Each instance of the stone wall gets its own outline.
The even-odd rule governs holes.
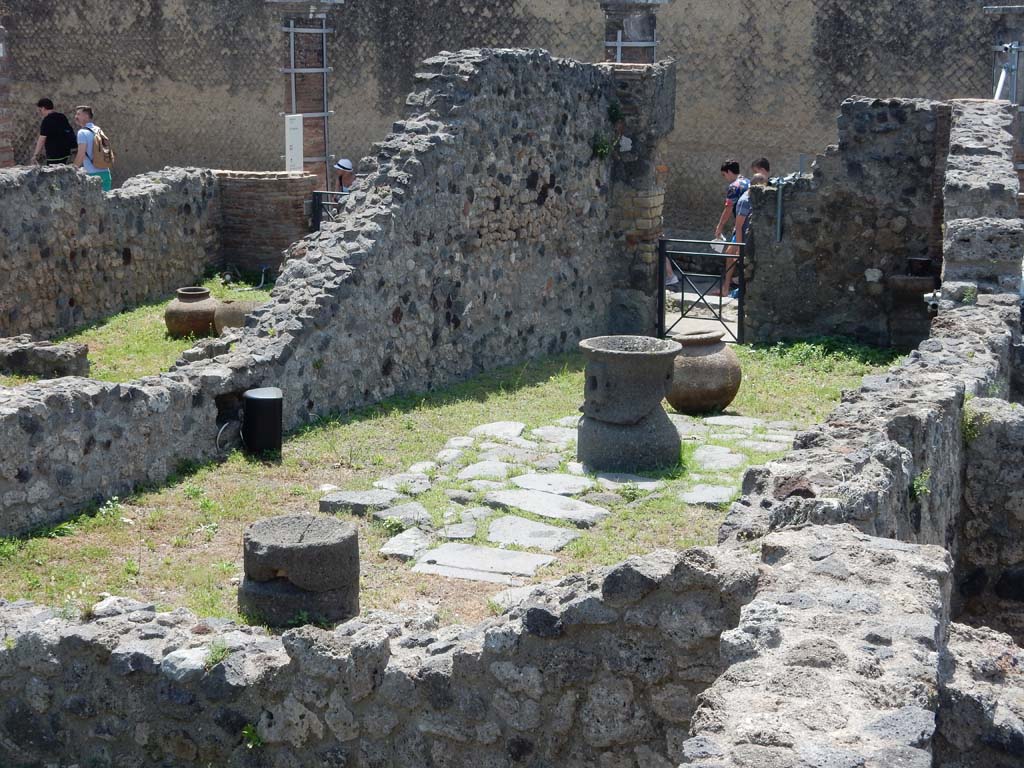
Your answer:
[[[280,269],[286,249],[310,232],[309,208],[313,191],[324,187],[318,178],[312,174],[259,172],[216,171],[220,197],[221,218],[220,229],[221,256],[225,264],[236,267],[244,273],[259,275],[265,266],[273,276]]]
[[[879,93],[940,99],[989,96],[992,92],[991,45],[994,18],[982,12],[983,3],[954,0],[864,0],[855,4],[834,0],[720,0],[676,0],[658,10],[659,56],[678,59],[682,71],[676,104],[678,130],[669,145],[670,170],[665,184],[669,225],[710,235],[720,210],[723,189],[717,168],[729,156],[745,165],[766,154],[780,173],[796,171],[801,153],[811,156],[833,139],[833,122],[841,101],[852,93]],[[288,56],[280,5],[254,0],[194,0],[126,5],[112,0],[9,0],[0,7],[0,22],[9,28],[15,60],[16,160],[24,163],[39,124],[31,105],[42,95],[52,96],[63,112],[84,101],[97,106],[98,120],[116,142],[120,158],[117,179],[168,165],[265,170],[283,169],[283,111],[287,111],[287,82],[278,70]],[[435,52],[475,46],[539,47],[587,62],[603,60],[604,19],[598,0],[519,0],[500,4],[478,0],[392,0],[386,3],[347,2],[331,10],[329,46],[332,153],[355,158],[365,154],[400,113],[419,61]],[[51,52],[93,49],[97,37],[106,41],[86,66],[75,56],[54,56]]]
[[[843,103],[839,124],[839,143],[816,160],[812,176],[775,188],[755,189],[752,194],[755,210],[747,272],[746,319],[750,341],[768,341],[840,334],[878,345],[914,346],[928,335],[928,316],[922,296],[936,288],[942,253],[932,251],[941,240],[941,197],[933,180],[940,160],[948,153],[941,127],[949,125],[950,105],[916,100],[886,100],[851,98]],[[782,240],[777,239],[777,197],[783,195]]]
[[[121,385],[70,379],[0,391],[0,435],[11,441],[0,459],[0,535],[10,535],[60,520],[96,500],[127,492],[136,484],[159,482],[181,461],[213,458],[218,428],[235,417],[239,395],[250,387],[271,385],[283,388],[285,425],[288,430],[325,415],[402,393],[423,392],[497,366],[574,349],[578,340],[644,317],[621,311],[633,261],[608,223],[614,175],[626,183],[641,183],[662,132],[672,129],[671,111],[633,133],[629,118],[622,127],[639,172],[617,151],[602,159],[594,153],[595,136],[612,133],[608,110],[617,89],[611,67],[554,59],[542,52],[472,50],[428,59],[409,98],[408,113],[366,163],[373,171],[355,187],[342,217],[293,246],[270,302],[250,316],[250,325],[235,335],[200,343],[172,373]],[[649,111],[664,103],[655,96],[672,90],[673,66],[653,67]],[[653,300],[647,299],[646,323],[653,324]]]
[[[68,166],[0,171],[0,230],[5,242],[0,259],[6,278],[0,285],[0,337],[28,333],[43,337],[68,332],[145,302],[164,298],[177,287],[193,284],[209,264],[219,260],[219,213],[216,180],[211,172],[192,169],[167,169],[131,179],[119,189],[105,195],[98,182]]]

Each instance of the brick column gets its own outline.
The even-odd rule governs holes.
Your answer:
[[[14,122],[11,100],[11,86],[10,77],[11,65],[10,50],[7,40],[7,31],[0,26],[0,168],[14,166],[13,141]]]
[[[606,64],[613,79],[613,111],[618,113],[613,159],[611,196],[613,224],[620,246],[613,315],[610,322],[612,332],[655,335],[657,328],[657,245],[663,231],[663,210],[668,170],[662,151],[662,140],[674,128],[676,63],[668,61],[654,65]]]

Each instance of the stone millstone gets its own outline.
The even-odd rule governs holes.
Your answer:
[[[681,457],[681,440],[680,435],[664,410],[659,406],[637,424],[631,425],[616,424],[585,417],[581,420],[578,430],[577,454],[579,461],[593,470],[617,472],[631,472],[673,467],[679,464]]]
[[[350,588],[317,592],[299,589],[283,578],[265,582],[257,582],[245,576],[238,592],[238,604],[241,612],[259,619],[272,626],[282,627],[306,623],[337,623],[353,618],[359,614],[358,581]]]
[[[256,582],[266,582],[277,579],[285,579],[298,589],[314,592],[338,590],[351,590],[358,594],[359,568],[359,553],[356,529],[352,524],[329,517],[306,515],[270,517],[250,525],[245,532],[243,542],[244,571],[247,578]]]

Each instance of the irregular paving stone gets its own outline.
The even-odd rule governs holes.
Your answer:
[[[575,428],[569,428],[558,426],[550,426],[533,429],[530,435],[542,441],[555,444],[562,448],[566,448],[577,440],[577,432]]]
[[[462,510],[461,515],[462,522],[473,522],[478,520],[485,519],[495,514],[495,511],[488,507],[478,506]]]
[[[420,473],[409,472],[398,474],[384,478],[373,483],[374,487],[412,495],[417,495],[430,489],[431,481],[427,475]]]
[[[423,462],[418,462],[410,466],[408,471],[411,473],[424,474],[430,475],[429,473],[434,472],[438,467],[438,463],[431,461],[421,461]]]
[[[758,435],[758,438],[767,441],[789,444],[790,446],[796,438],[796,432],[769,432],[764,434]]]
[[[491,491],[502,489],[505,487],[505,483],[487,480],[475,480],[469,482],[467,485],[474,491],[478,493],[485,493]]]
[[[508,445],[495,445],[489,449],[481,451],[479,458],[484,461],[501,462],[532,463],[539,455],[534,451]]]
[[[556,424],[562,427],[575,429],[578,426],[581,415],[571,415],[560,418],[556,422]]]
[[[613,507],[622,504],[625,500],[617,494],[603,491],[595,491],[586,494],[580,497],[581,501],[603,507]]]
[[[397,520],[407,529],[415,527],[432,527],[433,518],[427,509],[421,504],[417,502],[408,503],[373,512],[373,517],[383,522],[389,520]]]
[[[516,516],[506,516],[493,521],[489,526],[488,541],[504,545],[512,545],[535,548],[551,552],[559,551],[572,541],[581,536],[577,532],[529,520]]]
[[[733,487],[710,485],[697,485],[689,491],[681,494],[680,499],[688,504],[713,505],[719,505],[729,502],[735,494],[737,489]]]
[[[472,503],[474,496],[471,492],[460,489],[445,489],[444,492],[447,497],[452,501],[458,503]]]
[[[766,424],[768,429],[778,431],[786,431],[793,432],[798,428],[792,422],[786,421],[771,421]]]
[[[299,589],[316,592],[351,588],[353,581],[358,585],[359,557],[357,533],[354,525],[331,517],[308,515],[285,515],[260,520],[246,527],[243,538],[243,561],[246,578],[259,582],[284,578]]]
[[[594,487],[595,483],[588,478],[574,475],[556,473],[546,474],[529,473],[512,478],[512,483],[520,488],[547,492],[565,496],[577,495]]]
[[[430,539],[428,535],[418,528],[410,528],[388,540],[379,551],[381,555],[405,561],[416,558],[429,547]]]
[[[620,489],[624,486],[633,486],[642,491],[649,492],[662,489],[665,485],[665,481],[627,473],[620,473],[598,472],[595,477],[602,488],[612,491]]]
[[[385,509],[393,505],[397,501],[403,498],[402,495],[389,490],[379,489],[367,491],[340,491],[331,493],[320,499],[319,506],[320,511],[326,513],[340,513],[345,512],[358,515],[364,515],[372,510]]]
[[[506,479],[513,468],[513,465],[502,461],[481,461],[468,466],[459,472],[457,476],[461,480],[488,479]]]
[[[445,444],[444,449],[464,449],[472,447],[475,443],[475,438],[463,436],[450,438]]]
[[[339,486],[332,484],[326,484],[326,483],[319,486],[318,490],[321,494],[325,494],[340,490],[341,490]]]
[[[487,504],[502,509],[519,509],[543,517],[570,521],[581,527],[590,527],[608,516],[608,511],[600,507],[554,494],[529,490],[503,490],[488,493],[483,501]]]
[[[693,461],[702,470],[725,470],[737,468],[746,464],[746,459],[741,455],[733,453],[730,449],[720,446],[705,446],[698,448],[693,455]]]
[[[444,449],[435,454],[436,462],[442,465],[446,465],[451,464],[459,460],[463,456],[464,451],[460,449]]]
[[[586,469],[582,463],[577,461],[571,461],[566,464],[566,472],[576,475],[582,475],[586,474]]]
[[[552,472],[557,470],[561,467],[564,457],[562,454],[552,453],[543,456],[529,463],[538,471],[548,471]]]
[[[424,553],[419,562],[412,570],[418,573],[429,573],[466,579],[514,585],[520,582],[518,577],[532,577],[538,569],[555,561],[555,557],[464,544],[450,543]]]
[[[750,429],[766,425],[763,419],[748,417],[723,415],[719,416],[708,417],[704,419],[704,423],[709,425],[735,427]]]
[[[477,529],[476,522],[462,522],[446,526],[437,532],[439,537],[451,540],[459,540],[470,539],[476,536]]]
[[[683,437],[695,436],[699,437],[706,436],[709,431],[709,427],[698,420],[685,416],[677,414],[669,414],[670,419],[676,428],[677,432]]]
[[[469,434],[473,437],[486,437],[503,439],[516,438],[521,436],[526,427],[524,423],[504,421],[490,423],[478,426],[472,429]]]
[[[744,440],[737,443],[738,446],[752,451],[764,453],[776,453],[785,450],[785,446],[781,443],[755,440]]]

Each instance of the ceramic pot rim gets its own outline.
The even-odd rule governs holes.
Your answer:
[[[189,300],[204,299],[209,297],[210,293],[209,289],[201,286],[190,286],[177,289],[176,294],[179,300]]]
[[[725,331],[696,331],[683,334],[679,334],[674,337],[683,347],[698,346],[703,346],[717,343],[721,341],[725,334]]]

